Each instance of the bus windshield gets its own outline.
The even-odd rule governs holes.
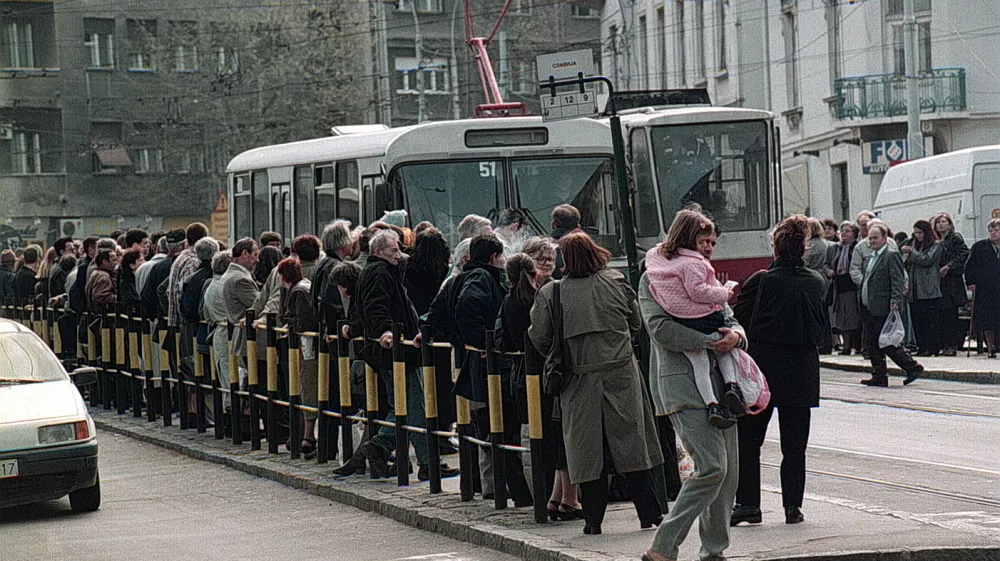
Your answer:
[[[458,242],[458,224],[467,214],[478,214],[495,221],[505,199],[505,185],[502,160],[476,160],[410,164],[399,167],[394,174],[397,188],[405,192],[411,224],[415,225],[423,221],[430,221],[443,233],[453,248]]]
[[[717,220],[723,231],[765,230],[771,222],[769,211],[771,204],[769,186],[771,181],[768,157],[768,124],[763,121],[655,126],[651,131],[654,164],[661,204],[664,224],[672,223],[676,211],[692,203],[697,203]]]
[[[521,229],[527,235],[549,235],[552,209],[561,204],[571,204],[579,210],[581,215],[581,227],[600,245],[616,255],[621,254],[615,210],[617,206],[612,175],[613,171],[611,159],[606,157],[560,157],[554,158],[513,160],[511,164],[513,189],[513,207],[522,209],[528,221]]]

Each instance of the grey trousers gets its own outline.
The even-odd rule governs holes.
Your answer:
[[[721,558],[729,543],[729,524],[738,483],[738,437],[736,427],[723,430],[709,424],[706,409],[686,409],[669,415],[674,430],[693,459],[695,470],[690,479],[684,483],[675,503],[664,521],[659,526],[653,540],[652,550],[670,558],[677,559],[680,545],[685,539],[694,521],[698,518],[701,543],[700,556],[703,560]]]

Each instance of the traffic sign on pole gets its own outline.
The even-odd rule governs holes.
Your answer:
[[[552,121],[585,117],[595,117],[599,115],[599,111],[595,86],[593,82],[585,83],[584,78],[591,78],[595,73],[592,50],[585,49],[576,51],[539,55],[536,59],[539,84],[543,91],[548,90],[540,96],[543,121]],[[556,81],[568,82],[575,79],[580,81],[555,85]]]

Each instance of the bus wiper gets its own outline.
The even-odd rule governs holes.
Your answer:
[[[524,207],[522,203],[519,187],[519,178],[515,175],[514,180],[515,202],[516,208],[520,209],[531,226],[537,231],[539,235],[546,235],[549,231],[544,228],[542,224],[534,215],[531,209]]]

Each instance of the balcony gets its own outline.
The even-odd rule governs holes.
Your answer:
[[[906,91],[906,78],[899,74],[881,74],[836,79],[835,84],[834,109],[838,120],[889,118],[907,115]],[[964,68],[943,68],[922,72],[918,79],[920,105],[920,113],[925,114],[960,112],[966,110],[966,85]]]

